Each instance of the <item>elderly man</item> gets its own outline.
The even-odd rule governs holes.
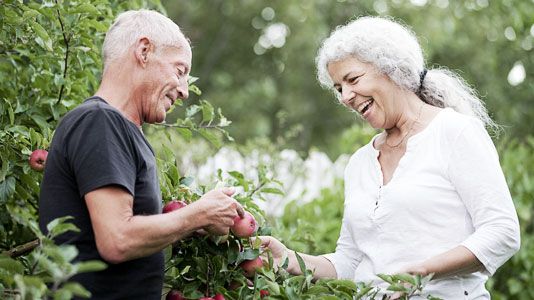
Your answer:
[[[204,229],[213,233],[226,234],[236,215],[243,215],[243,209],[231,196],[233,192],[228,189],[210,191],[197,201],[182,209],[161,215],[161,193],[158,182],[154,152],[141,131],[141,124],[162,122],[176,98],[186,99],[188,95],[187,79],[191,68],[191,49],[187,40],[176,24],[166,17],[154,11],[127,11],[119,15],[107,33],[103,46],[104,68],[101,85],[95,95],[67,114],[60,123],[51,144],[40,195],[40,226],[45,232],[47,223],[58,217],[70,215],[81,231],[62,235],[57,242],[76,245],[80,252],[78,260],[102,259],[109,264],[105,271],[79,275],[75,279],[87,288],[95,299],[161,299],[164,263],[162,249],[197,230]]]

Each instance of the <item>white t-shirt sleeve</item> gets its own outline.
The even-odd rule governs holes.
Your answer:
[[[470,215],[475,232],[461,243],[467,248],[479,259],[486,269],[486,274],[491,275],[519,249],[520,241],[519,225],[516,211],[499,162],[498,154],[492,141],[481,122],[475,119],[470,119],[457,138],[453,140],[448,172],[451,181],[465,205]]]
[[[355,271],[362,259],[362,255],[353,241],[351,236],[348,222],[346,220],[346,216],[344,216],[340,233],[340,236],[337,242],[336,251],[333,253],[322,255],[332,263],[336,271],[337,277],[339,279],[354,279]]]
[[[350,197],[350,188],[349,184],[353,179],[351,174],[358,157],[358,151],[351,159],[346,167],[344,176],[345,186],[345,208],[339,237],[337,243],[336,249],[334,253],[322,255],[332,263],[336,271],[337,278],[342,279],[348,279],[353,280],[355,277],[355,272],[362,259],[362,253],[354,241],[351,232],[351,225],[347,211],[347,202]]]

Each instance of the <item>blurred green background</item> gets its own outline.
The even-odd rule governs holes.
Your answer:
[[[359,15],[390,15],[411,26],[418,36],[425,53],[428,66],[444,66],[458,72],[480,93],[494,119],[504,127],[506,135],[521,137],[534,131],[534,83],[532,79],[534,72],[534,1],[488,0],[449,1],[445,0],[406,0],[384,1],[357,0],[337,1],[329,0],[239,1],[205,0],[185,1],[170,0],[162,2],[170,17],[181,26],[186,35],[191,39],[194,51],[192,75],[200,77],[198,84],[204,93],[202,97],[221,107],[233,124],[229,130],[238,143],[257,137],[268,137],[273,141],[280,141],[288,147],[306,152],[312,145],[335,159],[340,153],[352,153],[354,149],[339,142],[344,132],[352,126],[363,126],[357,117],[339,105],[330,92],[321,89],[316,79],[314,61],[320,42],[336,27]]]

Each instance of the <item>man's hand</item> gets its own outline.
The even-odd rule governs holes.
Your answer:
[[[218,235],[224,235],[229,233],[229,228],[233,226],[235,217],[244,215],[244,209],[236,200],[230,197],[235,193],[234,188],[224,188],[212,190],[203,195],[199,200],[191,204],[191,206],[195,206],[198,210],[202,212],[200,217],[203,217],[208,225],[203,228],[211,234]]]

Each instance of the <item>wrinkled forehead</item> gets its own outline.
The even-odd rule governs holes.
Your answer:
[[[374,65],[370,63],[364,61],[355,56],[346,56],[340,59],[329,61],[326,66],[328,72],[331,79],[335,81],[337,76],[344,76],[350,72],[355,72],[359,73],[364,72],[377,71]]]

